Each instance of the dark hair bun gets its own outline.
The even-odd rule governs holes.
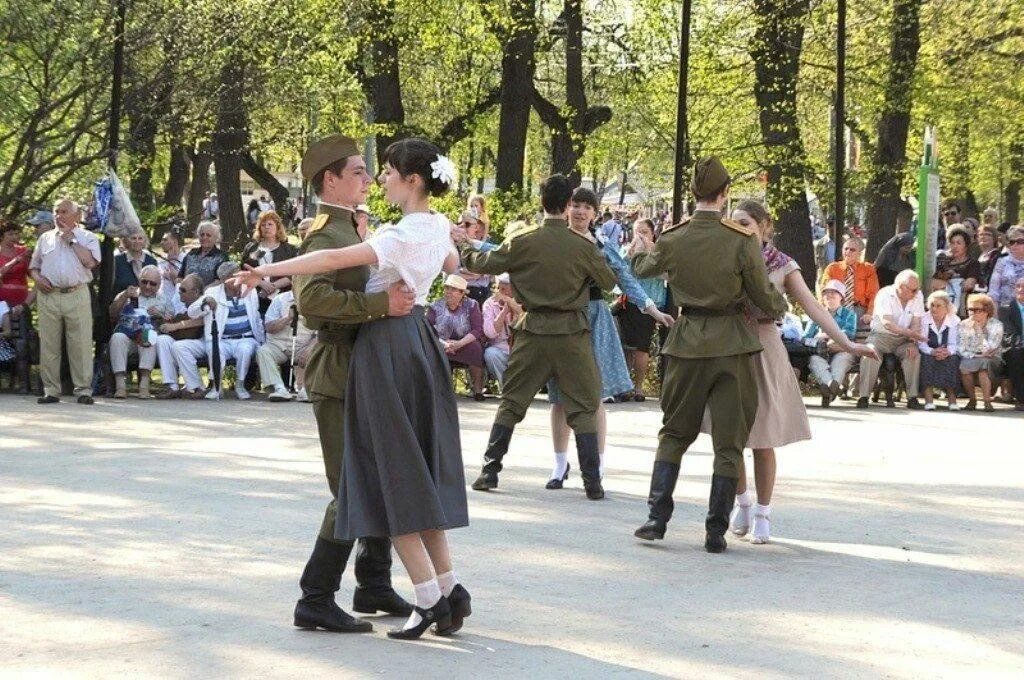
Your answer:
[[[449,183],[433,176],[432,164],[438,160],[441,155],[441,151],[436,145],[422,138],[406,138],[392,143],[386,149],[383,155],[383,162],[389,164],[402,176],[418,175],[423,179],[426,192],[431,196],[440,197],[452,188]]]

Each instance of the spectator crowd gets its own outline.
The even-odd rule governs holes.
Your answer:
[[[313,219],[299,221],[295,240],[267,196],[252,200],[246,214],[252,237],[235,262],[222,247],[216,194],[209,195],[191,245],[178,230],[165,231],[156,250],[142,229],[122,238],[114,260],[113,300],[106,311],[112,332],[96,344],[101,353],[94,361],[93,296],[89,292],[101,259],[98,236],[81,226],[82,213],[74,201],[59,200],[52,213],[39,213],[27,221],[36,230],[34,250],[22,244],[23,226],[8,221],[0,225],[0,364],[16,361],[12,326],[36,313],[43,403],[58,402],[68,377],[78,402],[90,405],[95,393],[126,399],[131,381],[139,398],[220,400],[229,383],[236,398],[247,401],[258,384],[272,401],[308,401],[302,370],[316,339],[298,313],[289,277],[268,278],[244,293],[229,280],[239,269],[293,258]],[[854,228],[845,236],[837,261],[829,233],[821,224],[815,242],[820,301],[849,339],[873,344],[883,358],[857,360],[831,342],[817,325],[790,313],[778,326],[794,368],[818,386],[825,407],[840,395],[856,393],[858,407],[866,408],[880,383],[890,405],[904,391],[908,408],[936,409],[935,394],[945,395],[949,410],[977,408],[978,393],[986,411],[999,399],[1024,407],[1024,226],[996,225],[997,216],[987,210],[981,223],[966,216],[958,202],[946,203],[933,278],[922,282],[914,271],[915,243],[908,218],[900,221],[900,231],[883,245],[873,263],[865,260],[865,241]],[[525,311],[516,299],[508,276],[476,275],[464,269],[445,278],[426,314],[454,369],[465,370],[468,390],[476,401],[501,389],[516,324]],[[627,273],[619,275],[624,293],[610,306],[630,385],[605,401],[643,400],[649,365],[661,339],[653,311],[673,314],[672,299],[663,280],[631,277],[628,263],[635,234],[652,242],[669,223],[667,215],[598,211],[595,197],[589,236],[611,259],[621,258]],[[485,197],[474,195],[457,222],[481,250],[493,249]],[[370,209],[359,205],[355,222],[364,238],[371,227]],[[506,226],[506,235],[529,226],[521,221]],[[162,390],[152,384],[157,368]]]

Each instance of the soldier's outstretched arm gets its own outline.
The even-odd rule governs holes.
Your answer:
[[[788,305],[783,297],[769,280],[767,270],[760,250],[759,239],[755,236],[750,236],[745,238],[741,255],[741,273],[744,293],[748,296],[755,306],[774,317],[780,316],[787,310]]]
[[[507,271],[511,258],[511,238],[507,238],[497,249],[486,252],[475,250],[471,243],[467,240],[460,244],[459,249],[463,267],[471,272],[478,274],[500,274]]]
[[[293,278],[293,286],[301,315],[315,316],[344,324],[364,323],[368,320],[382,318],[388,315],[389,301],[387,292],[371,293],[355,290],[335,290],[333,274],[300,275]],[[303,249],[306,253],[333,248],[331,240],[319,232],[308,235]]]
[[[639,252],[633,255],[630,261],[633,268],[634,275],[638,278],[651,278],[659,276],[663,274],[667,271],[664,265],[663,256],[664,252],[661,241],[654,243],[653,250],[645,252]]]

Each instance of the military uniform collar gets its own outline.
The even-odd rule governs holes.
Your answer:
[[[568,227],[568,221],[564,218],[545,216],[543,219],[543,226]]]
[[[355,210],[351,207],[334,204],[331,203],[321,202],[318,208],[318,214],[327,214],[333,217],[353,221]]]

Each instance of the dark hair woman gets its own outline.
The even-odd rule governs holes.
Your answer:
[[[286,260],[295,257],[298,253],[298,249],[288,242],[288,237],[283,222],[277,213],[271,210],[263,212],[259,215],[253,228],[252,241],[244,247],[241,257],[241,264],[252,267]],[[279,292],[291,289],[291,279],[287,277],[266,278],[257,286],[261,316],[265,315],[273,296]]]
[[[658,322],[628,298],[622,304],[619,320],[622,339],[633,375],[634,390],[633,399],[640,402],[645,400],[643,386],[646,380],[650,359],[650,350]],[[667,295],[666,282],[661,278],[643,279],[635,276],[631,266],[631,271],[639,284],[658,309],[664,311]],[[634,227],[634,236],[644,239],[652,243],[656,240],[654,224],[650,219],[645,218],[637,221]]]

